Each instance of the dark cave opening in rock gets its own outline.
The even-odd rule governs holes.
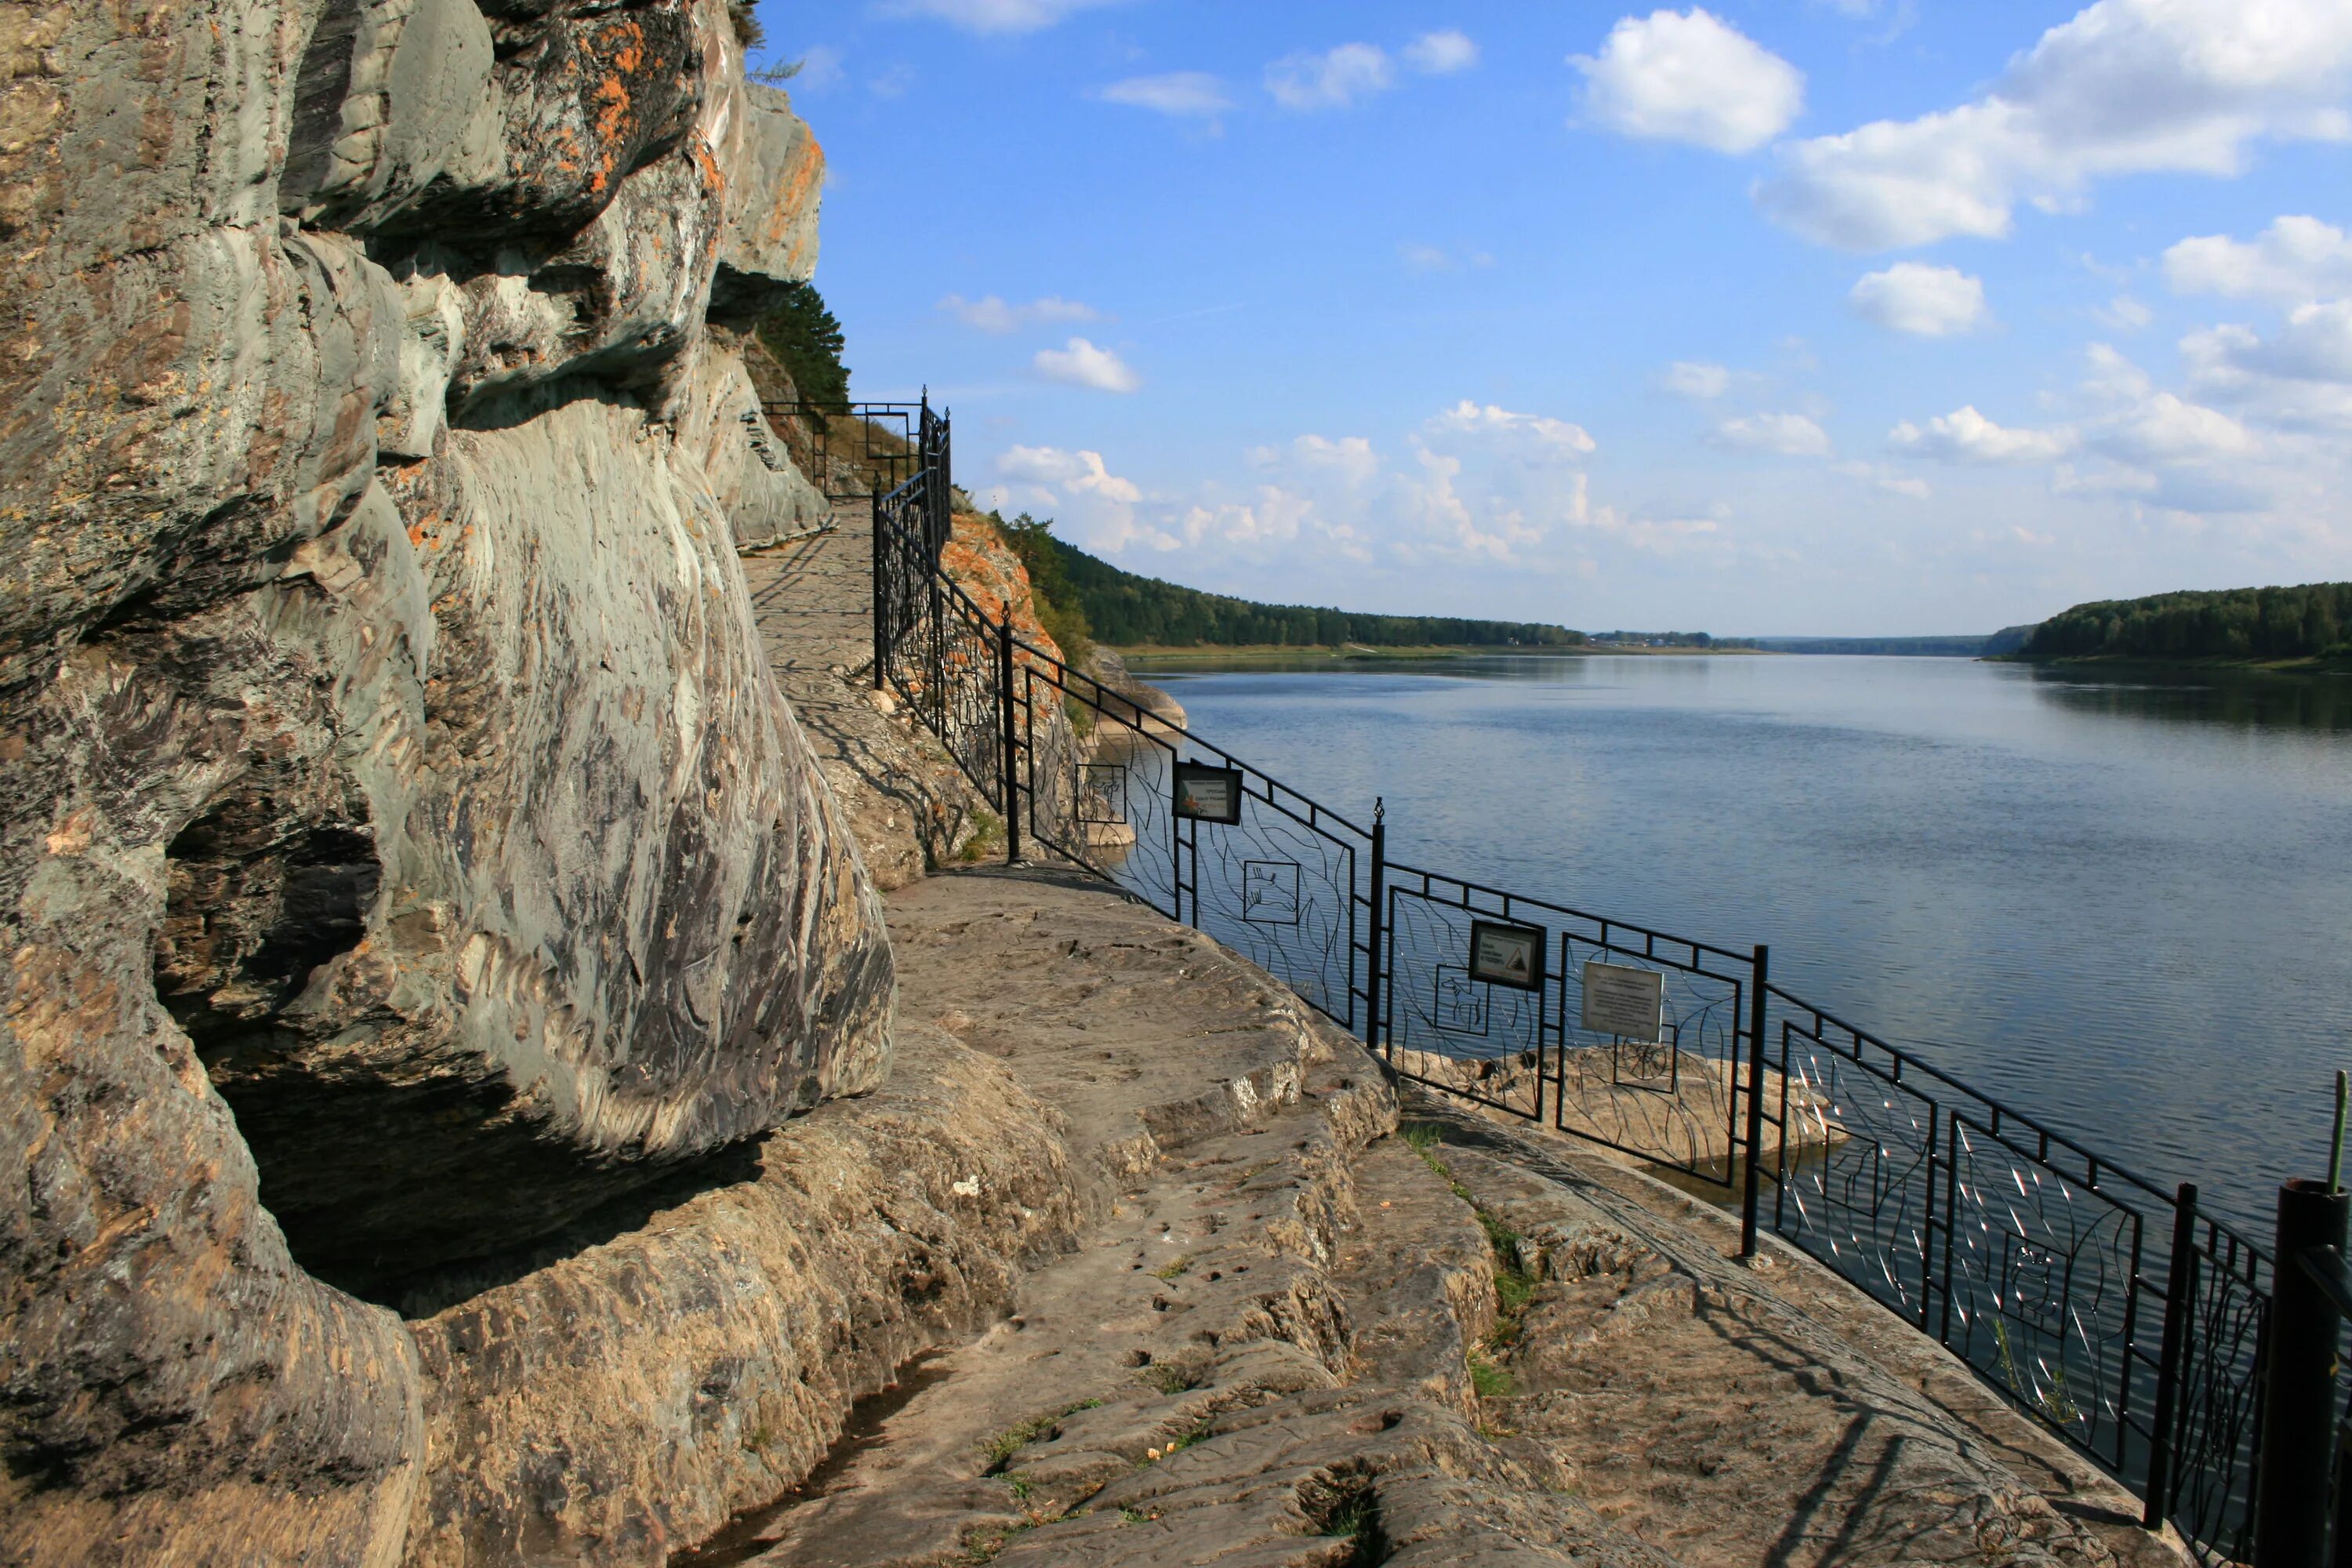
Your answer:
[[[441,1034],[336,981],[336,966],[364,937],[383,873],[371,831],[352,820],[287,826],[296,790],[247,787],[195,820],[169,845],[168,903],[153,961],[158,996],[189,1037],[256,1163],[262,1202],[278,1222],[295,1263],[327,1284],[416,1317],[641,1226],[657,1209],[758,1173],[758,1139],[747,1140],[688,1161],[658,1162],[589,1154],[523,1104],[504,1071],[480,1057],[446,1049]]]

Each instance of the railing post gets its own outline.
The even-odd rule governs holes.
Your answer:
[[[2196,1287],[2195,1228],[2199,1189],[2192,1182],[2179,1185],[2166,1290],[2166,1309],[2162,1326],[2143,1524],[2149,1531],[2160,1530],[2171,1507],[2174,1428],[2179,1403],[2179,1385],[2193,1319]]]
[[[877,489],[870,496],[871,516],[873,682],[876,691],[886,690],[886,667],[888,650],[886,612],[885,576],[884,510],[881,492]]]
[[[1012,605],[1009,592],[1003,605],[999,637],[999,694],[1003,721],[1003,803],[1006,826],[1008,865],[1019,864],[1021,849],[1020,841],[1017,726],[1014,706],[1015,664]]]
[[[1767,1016],[1766,992],[1769,980],[1769,945],[1758,943],[1753,952],[1748,1029],[1749,1037],[1748,1091],[1745,1128],[1746,1166],[1743,1178],[1740,1258],[1748,1260],[1757,1255],[1759,1192],[1761,1120],[1765,1058],[1764,1037]]]
[[[1368,1047],[1378,1047],[1380,1041],[1382,965],[1382,928],[1386,864],[1385,843],[1384,799],[1376,797],[1370,839],[1370,893],[1364,1037]]]
[[[2328,1499],[2340,1312],[2304,1263],[2305,1253],[2344,1247],[2352,1194],[2331,1190],[2326,1182],[2297,1179],[2282,1184],[2279,1191],[2271,1308],[2266,1330],[2264,1406],[2258,1448],[2252,1562],[2255,1568],[2323,1568],[2327,1561]]]

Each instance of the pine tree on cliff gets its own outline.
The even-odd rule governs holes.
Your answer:
[[[802,281],[792,285],[782,305],[761,321],[757,332],[761,342],[784,368],[802,399],[831,413],[848,412],[848,373],[842,362],[844,337],[842,328],[814,286]]]

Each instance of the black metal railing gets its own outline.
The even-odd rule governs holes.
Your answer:
[[[943,492],[953,485],[948,419],[929,406],[927,390],[917,403],[825,403],[803,399],[762,401],[761,411],[784,443],[788,455],[830,500],[859,500],[884,495],[901,487],[919,472],[938,471]]]
[[[1769,950],[1712,944],[1388,860],[1381,807],[1364,824],[1298,793],[1021,637],[938,567],[950,507],[943,417],[932,463],[875,500],[875,681],[901,696],[1004,815],[1010,858],[1034,843],[1237,949],[1368,1046],[1395,1076],[1630,1154],[1738,1205],[1745,1254],[1768,1229],[1841,1275],[1957,1354],[2016,1407],[2089,1456],[2142,1498],[2149,1527],[2171,1521],[2204,1562],[2246,1562],[2251,1545],[2270,1261],[2259,1247],[2200,1208],[2193,1184],[2168,1191],[1771,981]],[[1655,1027],[1612,1034],[1599,994],[1627,984],[1654,999]],[[1496,932],[1520,946],[1517,975],[1482,971],[1473,943]]]

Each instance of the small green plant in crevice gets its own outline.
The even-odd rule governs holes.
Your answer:
[[[1997,1315],[1992,1320],[2000,1373],[2015,1397],[2052,1424],[2063,1427],[2080,1421],[2082,1413],[2068,1391],[2063,1367],[2051,1368],[2051,1386],[2048,1392],[2031,1386],[2014,1361],[2006,1325]]]
[[[1120,1510],[1121,1524],[1131,1525],[1155,1521],[1161,1516],[1155,1510],[1144,1510],[1130,1507],[1122,1507]]]
[[[1163,1394],[1177,1394],[1197,1386],[1197,1378],[1181,1367],[1161,1363],[1156,1363],[1139,1370],[1139,1374],[1145,1382]]]
[[[1003,818],[985,808],[975,808],[972,814],[973,829],[959,853],[959,858],[967,863],[976,863],[1003,848],[1005,843],[1005,829]]]
[[[1211,1425],[1204,1420],[1163,1447],[1160,1454],[1163,1458],[1195,1445],[1203,1440],[1211,1434]]]
[[[1016,1472],[1006,1473],[1002,1479],[1006,1481],[1015,1500],[1025,1503],[1034,1492],[1034,1483],[1025,1472]]]
[[[1373,1500],[1369,1491],[1360,1491],[1344,1498],[1324,1520],[1318,1533],[1323,1536],[1353,1540],[1361,1537],[1371,1528],[1375,1518]]]
[[[1060,1421],[1082,1410],[1098,1407],[1103,1402],[1098,1398],[1088,1398],[1050,1412],[1031,1416],[999,1432],[980,1444],[980,1452],[987,1463],[983,1474],[997,1475],[1008,1460],[1027,1444],[1053,1430]]]
[[[1163,1281],[1171,1281],[1187,1272],[1194,1261],[1192,1254],[1182,1254],[1159,1268],[1149,1271],[1151,1277]]]
[[[966,1533],[963,1540],[963,1563],[967,1564],[983,1564],[992,1562],[1015,1537],[1042,1524],[1055,1522],[1059,1516],[1042,1518],[1035,1517],[1009,1523],[993,1523],[974,1528]]]
[[[1338,1561],[1350,1567],[1381,1562],[1388,1556],[1381,1536],[1377,1498],[1369,1473],[1344,1473],[1328,1474],[1301,1492],[1299,1500],[1317,1536],[1349,1542],[1347,1554]]]
[[[1539,1281],[1521,1266],[1520,1258],[1521,1234],[1497,1213],[1478,1204],[1474,1194],[1454,1176],[1449,1167],[1433,1151],[1443,1143],[1442,1129],[1431,1123],[1406,1123],[1400,1126],[1400,1136],[1474,1213],[1491,1248],[1499,1320],[1482,1348],[1471,1355],[1473,1382],[1482,1398],[1509,1393],[1510,1375],[1488,1360],[1481,1362],[1488,1347],[1508,1347],[1519,1339],[1525,1313],[1537,1295]]]
[[[1472,1351],[1467,1358],[1474,1391],[1481,1399],[1508,1397],[1517,1392],[1517,1384],[1511,1373],[1495,1363],[1484,1346]]]

